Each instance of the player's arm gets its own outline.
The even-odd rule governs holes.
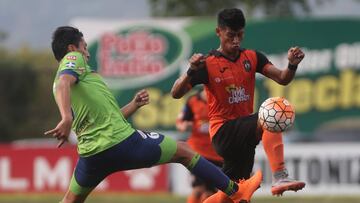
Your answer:
[[[293,47],[289,49],[288,54],[288,61],[289,59],[288,65],[286,68],[281,70],[271,64],[267,64],[264,68],[262,72],[262,74],[278,83],[278,84],[285,85],[289,84],[293,79],[298,65],[303,59],[305,55],[299,47]]]
[[[193,122],[193,113],[188,103],[186,103],[183,109],[179,114],[176,120],[176,127],[178,131],[183,132],[184,132],[192,128]]]
[[[184,96],[191,89],[193,85],[204,83],[204,80],[207,80],[207,76],[202,76],[206,70],[204,62],[204,56],[201,54],[195,54],[189,59],[190,65],[188,71],[178,78],[175,82],[171,90],[172,97],[176,99],[178,99]]]
[[[171,90],[172,97],[176,99],[178,99],[184,96],[192,87],[190,83],[191,77],[186,73],[182,75],[175,81],[175,82]]]
[[[73,119],[71,109],[71,103],[70,96],[71,86],[76,83],[77,79],[77,78],[70,74],[63,74],[59,76],[59,79],[56,86],[55,96],[57,105],[59,109],[61,116],[61,120],[54,129],[45,132],[45,135],[51,135],[59,140],[60,140],[57,147],[61,147],[61,146],[67,139],[70,133],[72,123]]]
[[[125,118],[126,118],[130,117],[133,113],[141,107],[149,103],[149,96],[148,92],[144,89],[136,93],[132,101],[128,103],[128,104],[121,108],[121,112]]]

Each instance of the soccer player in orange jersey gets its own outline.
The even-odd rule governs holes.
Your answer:
[[[306,183],[289,178],[284,162],[282,135],[281,133],[273,133],[262,129],[258,122],[258,113],[253,114],[253,106],[255,83],[255,74],[259,73],[273,80],[281,85],[286,85],[290,83],[294,77],[298,65],[305,56],[301,49],[297,47],[293,47],[288,50],[288,66],[283,69],[279,69],[269,61],[265,55],[258,51],[242,48],[241,45],[244,35],[245,19],[243,13],[240,9],[235,8],[231,9],[224,9],[218,15],[216,33],[220,41],[220,47],[216,50],[211,51],[207,56],[200,54],[194,54],[189,61],[190,65],[188,71],[177,79],[173,86],[171,91],[174,98],[180,98],[194,86],[198,84],[204,84],[207,95],[209,109],[210,125],[210,135],[216,150],[224,159],[223,171],[234,180],[241,178],[248,178],[252,170],[254,162],[255,148],[261,139],[273,173],[273,180],[272,191],[273,195],[281,195],[284,191],[291,190],[297,191],[304,187]],[[219,202],[218,200],[210,201],[210,199],[220,198],[221,191],[205,201],[207,202]]]
[[[179,131],[183,132],[191,130],[191,133],[187,140],[188,145],[196,152],[214,164],[220,167],[222,166],[223,159],[216,152],[213,147],[210,139],[209,130],[209,126],[208,109],[206,97],[204,90],[199,90],[197,93],[189,97],[181,112],[180,112],[176,122],[176,126]],[[187,200],[187,203],[199,203],[203,202],[206,198],[215,193],[217,190],[214,186],[206,182],[193,174],[192,191]]]

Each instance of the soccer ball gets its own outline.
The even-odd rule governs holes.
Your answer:
[[[266,99],[261,105],[259,109],[259,121],[263,129],[268,130],[272,132],[282,132],[288,129],[293,125],[295,117],[295,111],[293,107],[285,98],[281,97],[273,97]]]

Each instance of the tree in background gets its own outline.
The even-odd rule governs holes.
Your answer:
[[[0,113],[0,142],[6,142],[15,140],[28,138],[43,137],[43,131],[56,123],[59,114],[55,107],[55,101],[49,100],[52,96],[52,82],[56,71],[57,65],[50,51],[46,50],[40,51],[33,51],[26,47],[21,48],[16,51],[10,51],[4,48],[0,47]]]
[[[229,7],[233,7],[237,5],[239,1],[237,0],[195,0],[197,1],[189,0],[149,0],[151,11],[152,16],[161,16],[165,17],[170,16],[211,16],[217,13],[220,8]]]
[[[177,16],[212,16],[216,15],[218,11],[224,8],[238,7],[242,7],[244,11],[251,17],[257,10],[261,11],[264,16],[269,17],[293,17],[298,15],[302,13],[308,13],[312,10],[307,0],[199,0],[195,1],[191,0],[149,0],[151,11],[152,16],[160,17]],[[316,0],[316,3],[321,4],[324,0]]]
[[[245,8],[245,9],[251,17],[253,15],[255,10],[259,9],[264,12],[264,15],[270,17],[292,17],[296,16],[300,13],[309,13],[311,10],[309,4],[307,0],[244,0]],[[319,4],[322,1],[318,0]]]

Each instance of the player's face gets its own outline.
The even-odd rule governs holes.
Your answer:
[[[90,55],[87,49],[87,44],[83,38],[82,38],[80,42],[79,41],[79,45],[77,49],[78,49],[77,51],[83,54],[83,55],[86,59],[88,62]]]
[[[228,27],[219,27],[217,28],[216,29],[216,33],[220,40],[221,47],[224,52],[231,53],[237,53],[240,47],[241,42],[243,39],[244,34],[244,30],[242,29],[237,30],[233,30]]]

